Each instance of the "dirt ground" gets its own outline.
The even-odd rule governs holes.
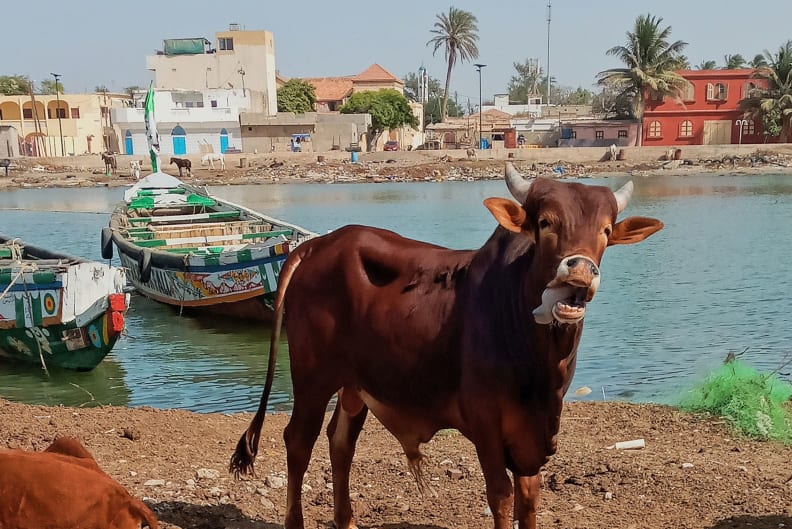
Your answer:
[[[792,448],[774,444],[742,440],[731,435],[722,421],[687,415],[668,407],[610,402],[575,402],[564,405],[558,452],[543,469],[543,492],[538,518],[540,528],[705,529],[775,529],[792,526]],[[281,434],[288,417],[279,413],[266,418],[255,478],[236,481],[227,472],[229,457],[252,415],[197,414],[185,411],[144,408],[80,408],[31,406],[0,400],[0,448],[42,450],[59,434],[80,438],[104,470],[152,507],[164,528],[201,528],[273,529],[282,527],[285,505],[285,453]],[[440,432],[423,450],[427,457],[426,470],[437,496],[420,496],[397,442],[370,416],[358,444],[351,486],[356,519],[361,528],[406,529],[491,528],[482,475],[470,442],[454,431]],[[326,437],[319,437],[303,491],[307,529],[332,527],[331,475]],[[645,448],[636,450],[609,449],[615,442],[645,438]]]

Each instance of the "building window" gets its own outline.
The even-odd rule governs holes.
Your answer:
[[[33,115],[32,108],[24,108],[23,111],[23,118],[26,119],[32,119],[33,117]]]
[[[691,102],[695,100],[695,88],[693,84],[688,81],[682,91],[682,97],[683,101],[687,102]]]
[[[574,130],[573,129],[570,133],[570,139],[576,139],[577,137],[577,132]]]
[[[190,101],[186,101],[184,104],[185,108],[193,108],[194,106],[194,102]]]
[[[196,103],[196,107],[199,108],[203,108],[204,106],[204,102],[202,101],[197,101]]]
[[[102,118],[107,118],[109,115],[109,108],[104,106],[100,107],[100,113]]]
[[[693,126],[692,121],[688,120],[684,120],[680,125],[680,137],[691,137],[693,134]]]
[[[211,102],[210,103],[212,108],[217,108],[218,104],[216,100],[211,100]]]
[[[752,82],[746,82],[743,86],[742,94],[742,98],[746,98],[751,97],[753,96],[757,88],[756,84]]]
[[[712,83],[707,83],[707,100],[713,101],[726,101],[728,94],[728,88],[726,84],[722,83],[717,83],[713,85]]]
[[[223,38],[219,38],[218,48],[221,50],[230,51],[234,49],[233,42],[233,38],[227,37]]]
[[[604,131],[600,130],[596,130],[598,131],[595,131],[595,139],[604,139]]]
[[[80,117],[80,112],[79,107],[72,107],[70,110],[72,119],[79,119]]]
[[[649,126],[649,132],[648,137],[653,138],[661,138],[661,125],[659,121],[652,121]]]
[[[747,122],[743,122],[742,129],[742,134],[745,135],[751,135],[755,134],[755,128],[754,121],[752,120],[748,120]]]
[[[66,117],[66,109],[62,108],[52,109],[54,108],[49,108],[48,111],[48,119],[54,119],[58,118],[65,119]]]
[[[624,129],[620,129],[619,131],[618,129],[617,137],[620,138],[627,138],[628,136],[628,131]]]

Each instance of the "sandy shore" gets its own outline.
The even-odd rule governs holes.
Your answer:
[[[501,178],[506,159],[469,159],[460,151],[364,153],[359,163],[351,163],[342,153],[251,156],[227,165],[225,170],[213,170],[194,162],[192,176],[184,175],[184,181],[207,185],[261,184],[305,182],[309,183],[472,180]],[[704,173],[757,174],[792,174],[792,155],[768,151],[760,155],[726,156],[714,159],[659,160],[638,162],[616,161],[572,163],[566,162],[540,163],[522,160],[511,160],[526,176],[587,177],[625,175],[683,175]],[[43,166],[35,159],[16,159],[7,177],[0,173],[0,188],[17,188],[123,186],[135,183],[123,161],[112,176],[106,176],[100,157],[90,157],[51,159]],[[175,166],[164,165],[162,170],[178,176]],[[144,166],[144,176],[151,168]]]

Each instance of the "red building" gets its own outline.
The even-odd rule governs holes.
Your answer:
[[[686,70],[678,72],[691,83],[678,102],[669,97],[663,99],[651,94],[647,97],[644,116],[642,137],[643,145],[650,146],[701,145],[716,144],[763,143],[764,139],[761,122],[744,119],[743,114],[739,109],[739,101],[747,96],[752,89],[765,86],[765,80],[752,78],[753,69],[733,70]]]

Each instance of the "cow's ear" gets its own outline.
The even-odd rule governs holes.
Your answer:
[[[660,221],[656,219],[645,217],[629,217],[615,224],[608,240],[608,246],[619,244],[633,244],[642,241],[663,228],[664,224]]]
[[[526,214],[523,208],[518,204],[511,200],[500,198],[489,198],[484,200],[484,204],[489,210],[501,226],[510,231],[520,234],[523,230],[523,224],[526,219]]]

